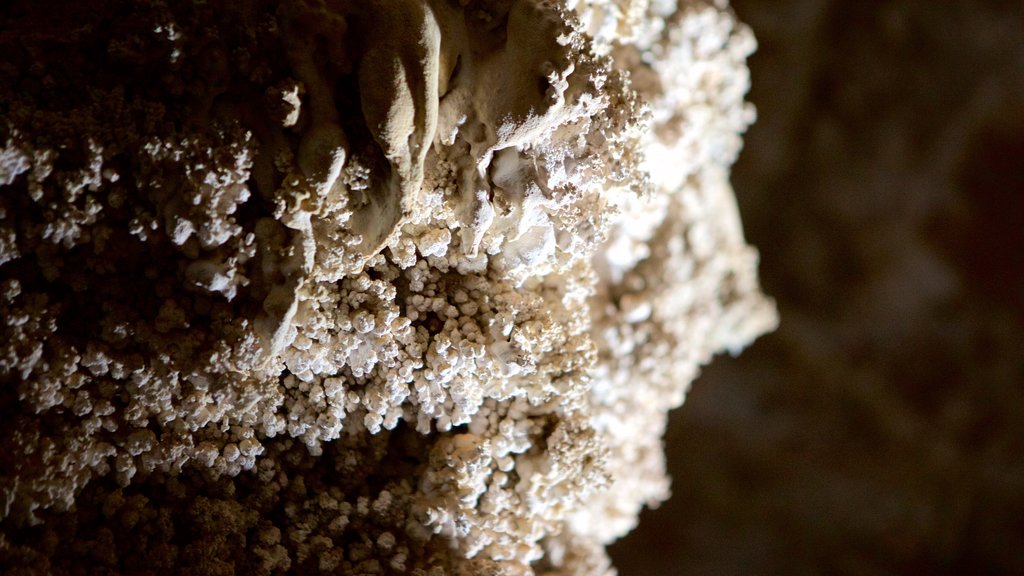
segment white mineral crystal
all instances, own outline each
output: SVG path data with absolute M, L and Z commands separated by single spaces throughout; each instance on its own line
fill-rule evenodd
M 267 105 L 237 97 L 214 109 L 232 121 L 212 136 L 154 137 L 143 145 L 131 170 L 113 161 L 113 142 L 91 142 L 87 166 L 52 176 L 55 153 L 15 125 L 0 154 L 0 183 L 26 196 L 0 205 L 0 270 L 4 278 L 2 375 L 14 378 L 25 413 L 54 416 L 63 428 L 26 433 L 13 450 L 27 451 L 47 437 L 40 467 L 18 471 L 3 487 L 3 516 L 30 523 L 46 508 L 68 509 L 92 478 L 110 472 L 125 486 L 136 476 L 201 469 L 214 477 L 254 474 L 272 479 L 285 454 L 265 447 L 281 436 L 297 438 L 314 457 L 332 444 L 408 426 L 431 438 L 428 452 L 396 495 L 333 501 L 338 534 L 353 519 L 405 506 L 370 543 L 390 559 L 380 573 L 401 572 L 420 558 L 395 542 L 444 540 L 471 571 L 489 565 L 496 574 L 601 574 L 611 569 L 603 547 L 635 526 L 640 509 L 669 497 L 662 442 L 668 410 L 680 405 L 700 366 L 721 350 L 736 351 L 776 323 L 773 305 L 758 292 L 755 251 L 745 244 L 728 174 L 754 113 L 743 101 L 754 38 L 721 3 L 621 0 L 455 2 L 447 0 L 343 1 L 285 0 L 275 14 L 288 76 L 265 88 Z M 140 278 L 163 278 L 159 291 L 130 298 L 157 298 L 155 321 L 87 278 L 68 277 L 62 253 L 78 245 L 111 257 L 107 267 L 135 267 Z M 31 256 L 48 282 L 78 283 L 104 311 L 90 335 L 71 333 L 37 279 L 27 293 L 11 265 Z M 40 187 L 64 188 L 55 215 L 40 229 L 15 226 L 15 207 L 44 202 Z M 103 243 L 110 234 L 162 260 L 162 271 Z M 175 29 L 173 63 L 190 58 L 188 25 Z M 319 556 L 320 570 L 349 566 L 351 550 Z M 138 204 L 121 235 L 121 204 Z M 103 205 L 74 199 L 104 189 Z M 141 199 L 127 197 L 117 180 L 130 180 Z M 260 554 L 278 545 L 280 534 L 264 538 Z

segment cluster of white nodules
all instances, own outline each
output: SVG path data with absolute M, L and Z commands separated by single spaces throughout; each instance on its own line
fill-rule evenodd
M 20 445 L 51 447 L 34 453 L 40 473 L 4 489 L 7 515 L 33 520 L 38 508 L 67 508 L 92 477 L 112 473 L 125 486 L 138 474 L 200 467 L 215 477 L 249 471 L 272 478 L 281 455 L 267 448 L 269 438 L 294 438 L 319 457 L 331 442 L 408 426 L 435 438 L 401 499 L 409 514 L 374 541 L 404 570 L 405 552 L 395 554 L 395 538 L 445 538 L 462 557 L 490 560 L 506 574 L 531 574 L 540 559 L 561 573 L 600 573 L 610 566 L 602 547 L 631 529 L 642 506 L 668 497 L 661 442 L 667 410 L 679 405 L 697 369 L 717 351 L 738 348 L 774 325 L 774 311 L 756 287 L 756 256 L 743 240 L 727 176 L 752 113 L 743 103 L 752 35 L 722 9 L 705 4 L 619 0 L 463 2 L 416 0 L 376 3 L 288 0 L 276 14 L 290 75 L 268 88 L 261 103 L 222 105 L 238 122 L 213 138 L 145 142 L 135 172 L 121 174 L 110 150 L 91 144 L 86 169 L 55 169 L 52 152 L 15 134 L 0 151 L 0 186 L 26 178 L 29 201 L 62 209 L 44 229 L 17 228 L 0 198 L 0 265 L 19 261 L 30 248 L 48 279 L 84 286 L 103 307 L 92 319 L 99 337 L 76 341 L 61 304 L 12 280 L 5 281 L 0 305 L 8 339 L 0 348 L 0 369 L 19 378 L 19 399 L 35 413 L 73 413 L 56 432 L 26 425 Z M 155 296 L 67 275 L 60 259 L 79 244 L 87 246 L 92 270 L 103 270 L 109 253 L 154 287 L 159 306 L 138 305 Z M 341 85 L 357 86 L 365 130 L 348 133 L 351 113 L 334 108 Z M 280 533 L 260 535 L 278 556 Z M 309 54 L 323 40 L 333 47 L 316 60 Z M 411 24 L 398 35 L 388 26 L 398 20 Z M 325 554 L 326 570 L 342 561 Z M 366 42 L 355 54 L 342 48 Z

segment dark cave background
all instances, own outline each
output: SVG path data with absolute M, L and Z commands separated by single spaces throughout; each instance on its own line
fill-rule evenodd
M 673 481 L 673 499 L 642 515 L 638 529 L 611 549 L 621 575 L 728 574 L 1024 574 L 1024 3 L 1019 1 L 733 0 L 738 17 L 753 28 L 760 48 L 750 61 L 753 88 L 749 96 L 760 112 L 732 175 L 748 239 L 761 250 L 763 287 L 778 302 L 782 325 L 736 358 L 718 357 L 693 385 L 685 405 L 673 413 L 665 442 Z

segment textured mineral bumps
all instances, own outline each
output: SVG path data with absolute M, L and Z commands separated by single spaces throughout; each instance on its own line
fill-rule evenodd
M 689 382 L 716 351 L 738 349 L 775 324 L 774 307 L 758 292 L 755 251 L 745 244 L 727 176 L 754 112 L 743 101 L 753 37 L 720 3 L 611 0 L 382 0 L 108 1 L 4 4 L 0 12 L 0 562 L 27 573 L 338 574 L 602 574 L 612 570 L 603 546 L 632 529 L 640 509 L 669 496 L 661 440 L 668 410 L 682 403 Z

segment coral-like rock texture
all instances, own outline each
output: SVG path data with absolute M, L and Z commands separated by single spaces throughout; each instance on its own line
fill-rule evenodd
M 193 0 L 100 0 L 92 2 L 12 2 L 0 7 L 0 476 L 0 563 L 28 574 L 604 574 L 612 571 L 603 546 L 632 529 L 640 509 L 669 496 L 661 440 L 668 410 L 679 405 L 696 372 L 717 350 L 738 350 L 777 321 L 772 304 L 758 291 L 755 251 L 745 244 L 727 177 L 754 112 L 743 102 L 754 39 L 722 3 L 622 0 Z

